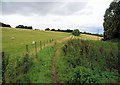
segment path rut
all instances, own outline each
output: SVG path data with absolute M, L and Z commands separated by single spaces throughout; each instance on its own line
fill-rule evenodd
M 55 84 L 56 82 L 56 85 L 58 85 L 58 77 L 56 73 L 55 62 L 56 64 L 56 59 L 55 58 L 59 51 L 59 50 L 63 45 L 59 47 L 58 47 L 53 56 L 53 63 L 52 67 L 53 71 L 53 80 Z M 67 37 L 61 40 L 57 40 L 57 45 L 59 42 L 59 44 L 63 42 L 64 41 L 70 40 L 69 39 L 73 36 L 68 36 L 70 37 Z

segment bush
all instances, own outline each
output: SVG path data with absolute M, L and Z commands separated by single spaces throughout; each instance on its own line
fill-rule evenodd
M 60 81 L 63 81 L 62 79 L 64 78 L 64 82 L 71 83 L 76 83 L 83 84 L 90 83 L 88 84 L 95 83 L 115 83 L 113 82 L 114 80 L 116 84 L 118 81 L 118 75 L 119 77 L 118 70 L 118 54 L 117 43 L 108 42 L 96 41 L 81 40 L 77 39 L 73 39 L 66 42 L 65 46 L 62 47 L 63 55 L 64 53 L 63 58 L 64 60 L 61 62 L 65 62 L 64 66 L 66 66 L 66 67 L 63 73 L 61 70 L 62 75 L 66 75 L 68 77 L 63 76 Z M 69 68 L 70 70 L 67 69 Z M 59 71 L 58 73 L 60 73 Z M 65 73 L 66 72 L 68 73 Z
M 10 62 L 7 66 L 5 72 L 6 83 L 12 83 L 23 82 L 21 83 L 26 82 L 26 83 L 29 82 L 30 84 L 30 79 L 25 77 L 28 77 L 26 75 L 31 68 L 33 64 L 33 58 L 32 58 L 28 55 L 23 56 L 25 57 L 16 56 L 18 57 L 14 60 L 12 61 L 14 62 Z
M 77 29 L 75 29 L 72 33 L 73 35 L 78 36 L 80 35 L 80 31 Z

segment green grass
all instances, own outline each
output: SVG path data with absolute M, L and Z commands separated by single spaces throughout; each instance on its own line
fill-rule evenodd
M 70 40 L 66 43 L 67 47 L 66 49 L 65 46 L 60 49 L 60 55 L 57 56 L 57 61 L 56 66 L 57 70 L 58 80 L 60 83 L 117 83 L 118 81 L 118 43 L 116 42 L 105 42 L 101 41 L 85 40 L 73 39 L 75 40 Z
M 6 83 L 53 83 L 54 81 L 53 82 L 52 70 L 52 66 L 53 60 L 52 62 L 53 55 L 54 55 L 57 48 L 64 44 L 64 42 L 60 44 L 56 43 L 56 45 L 54 44 L 51 46 L 46 47 L 41 50 L 35 55 L 32 55 L 34 54 L 27 56 L 29 55 L 19 56 L 15 57 L 11 59 L 11 63 L 10 61 L 6 68 L 5 73 Z
M 11 28 L 0 28 L 0 30 L 2 29 L 2 49 L 5 53 L 5 57 L 4 62 L 6 66 L 5 73 L 5 78 L 7 83 L 53 83 L 52 70 L 52 66 L 53 60 L 52 62 L 53 54 L 54 56 L 56 50 L 59 50 L 56 56 L 56 60 L 55 65 L 59 83 L 101 83 L 118 82 L 118 53 L 118 43 L 116 42 L 112 42 L 98 41 L 98 37 L 89 35 L 81 35 L 77 37 L 73 37 L 79 39 L 70 40 L 66 42 L 62 42 L 61 44 L 55 41 L 51 43 L 51 46 L 49 45 L 41 50 L 35 55 L 34 56 L 35 45 L 32 45 L 32 41 L 36 41 L 37 43 L 37 48 L 41 47 L 40 46 L 38 42 L 41 40 L 42 41 L 42 45 L 43 47 L 43 42 L 52 39 L 57 40 L 62 39 L 71 35 L 70 33 L 54 32 L 47 31 L 31 30 L 19 29 Z M 29 51 L 29 55 L 25 55 L 26 50 L 25 49 L 25 45 L 28 44 Z M 11 40 L 11 37 L 15 37 L 15 40 Z M 11 59 L 8 59 L 10 61 L 6 61 L 8 56 Z M 65 45 L 66 43 L 67 47 L 66 49 Z M 8 65 L 6 63 L 9 62 Z
M 26 56 L 23 58 L 19 57 L 19 56 L 15 58 L 19 60 L 19 62 L 20 62 L 22 63 L 19 63 L 23 65 L 17 66 L 18 61 L 14 61 L 16 60 L 14 59 L 12 63 L 9 63 L 6 69 L 5 75 L 6 79 L 6 83 L 53 83 L 52 76 L 52 58 L 56 49 L 56 47 L 55 46 L 52 46 L 44 48 L 37 53 L 37 55 L 31 55 L 27 57 L 28 58 L 26 59 L 30 61 L 23 63 L 23 61 L 24 59 Z M 26 68 L 24 68 L 26 66 L 27 64 L 27 68 Z M 26 69 L 27 69 L 27 73 L 26 70 Z M 29 65 L 30 63 L 30 67 Z M 17 76 L 16 74 L 17 72 Z
M 32 41 L 36 41 L 37 43 L 37 47 L 39 47 L 39 41 L 42 41 L 42 43 L 45 41 L 52 39 L 61 39 L 69 36 L 70 34 L 70 33 L 54 32 L 47 31 L 33 30 L 21 29 L 11 28 L 0 28 L 1 29 L 2 29 L 2 51 L 5 52 L 5 55 L 13 57 L 20 55 L 23 55 L 26 51 L 25 47 L 27 43 L 29 47 L 29 51 L 32 52 L 34 50 L 34 46 L 32 45 Z M 15 37 L 15 40 L 11 40 L 12 37 Z
M 56 47 L 50 46 L 52 47 L 47 47 L 42 50 L 38 53 L 37 54 L 37 58 L 36 56 L 37 60 L 38 61 L 34 61 L 34 64 L 31 70 L 30 69 L 30 73 L 27 74 L 32 82 L 33 83 L 53 83 L 52 76 L 52 58 L 56 49 Z

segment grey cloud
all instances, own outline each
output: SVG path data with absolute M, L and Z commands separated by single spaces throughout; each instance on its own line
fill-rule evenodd
M 84 9 L 87 3 L 83 2 L 70 2 L 65 4 L 64 4 L 54 11 L 54 13 L 62 15 L 70 15 L 78 11 L 80 11 Z
M 3 16 L 5 13 L 5 15 L 16 14 L 28 15 L 33 14 L 37 14 L 44 15 L 50 12 L 54 5 L 47 3 L 42 3 L 44 2 L 39 3 L 35 2 L 3 2 L 2 9 Z
M 85 2 L 71 2 L 67 3 L 63 2 L 3 2 L 2 5 L 2 14 L 5 15 L 17 14 L 26 15 L 36 14 L 44 16 L 45 15 L 50 14 L 65 15 L 70 15 L 78 11 L 83 10 L 87 3 Z

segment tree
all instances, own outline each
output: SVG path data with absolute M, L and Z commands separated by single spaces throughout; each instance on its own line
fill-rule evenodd
M 28 26 L 27 29 L 32 29 L 32 26 Z
M 107 7 L 104 17 L 104 24 L 103 22 L 104 30 L 104 40 L 114 39 L 115 38 L 119 38 L 120 30 L 120 1 L 116 1 L 118 0 L 111 2 L 110 6 L 109 7 L 108 9 Z
M 19 25 L 15 27 L 18 28 L 23 28 L 24 30 L 25 26 L 23 25 Z
M 59 28 L 57 31 L 61 31 Z
M 77 29 L 75 29 L 72 33 L 73 35 L 78 36 L 80 35 L 80 31 Z
M 19 25 L 17 26 L 16 27 L 16 28 L 27 29 L 32 29 L 32 26 L 29 26 Z
M 51 31 L 57 31 L 55 29 L 51 29 Z
M 48 28 L 46 28 L 45 31 L 50 31 L 50 29 Z
M 72 30 L 68 29 L 67 28 L 66 32 L 72 32 Z
M 10 27 L 10 28 L 12 27 L 8 24 L 5 24 L 0 22 L 0 27 Z

